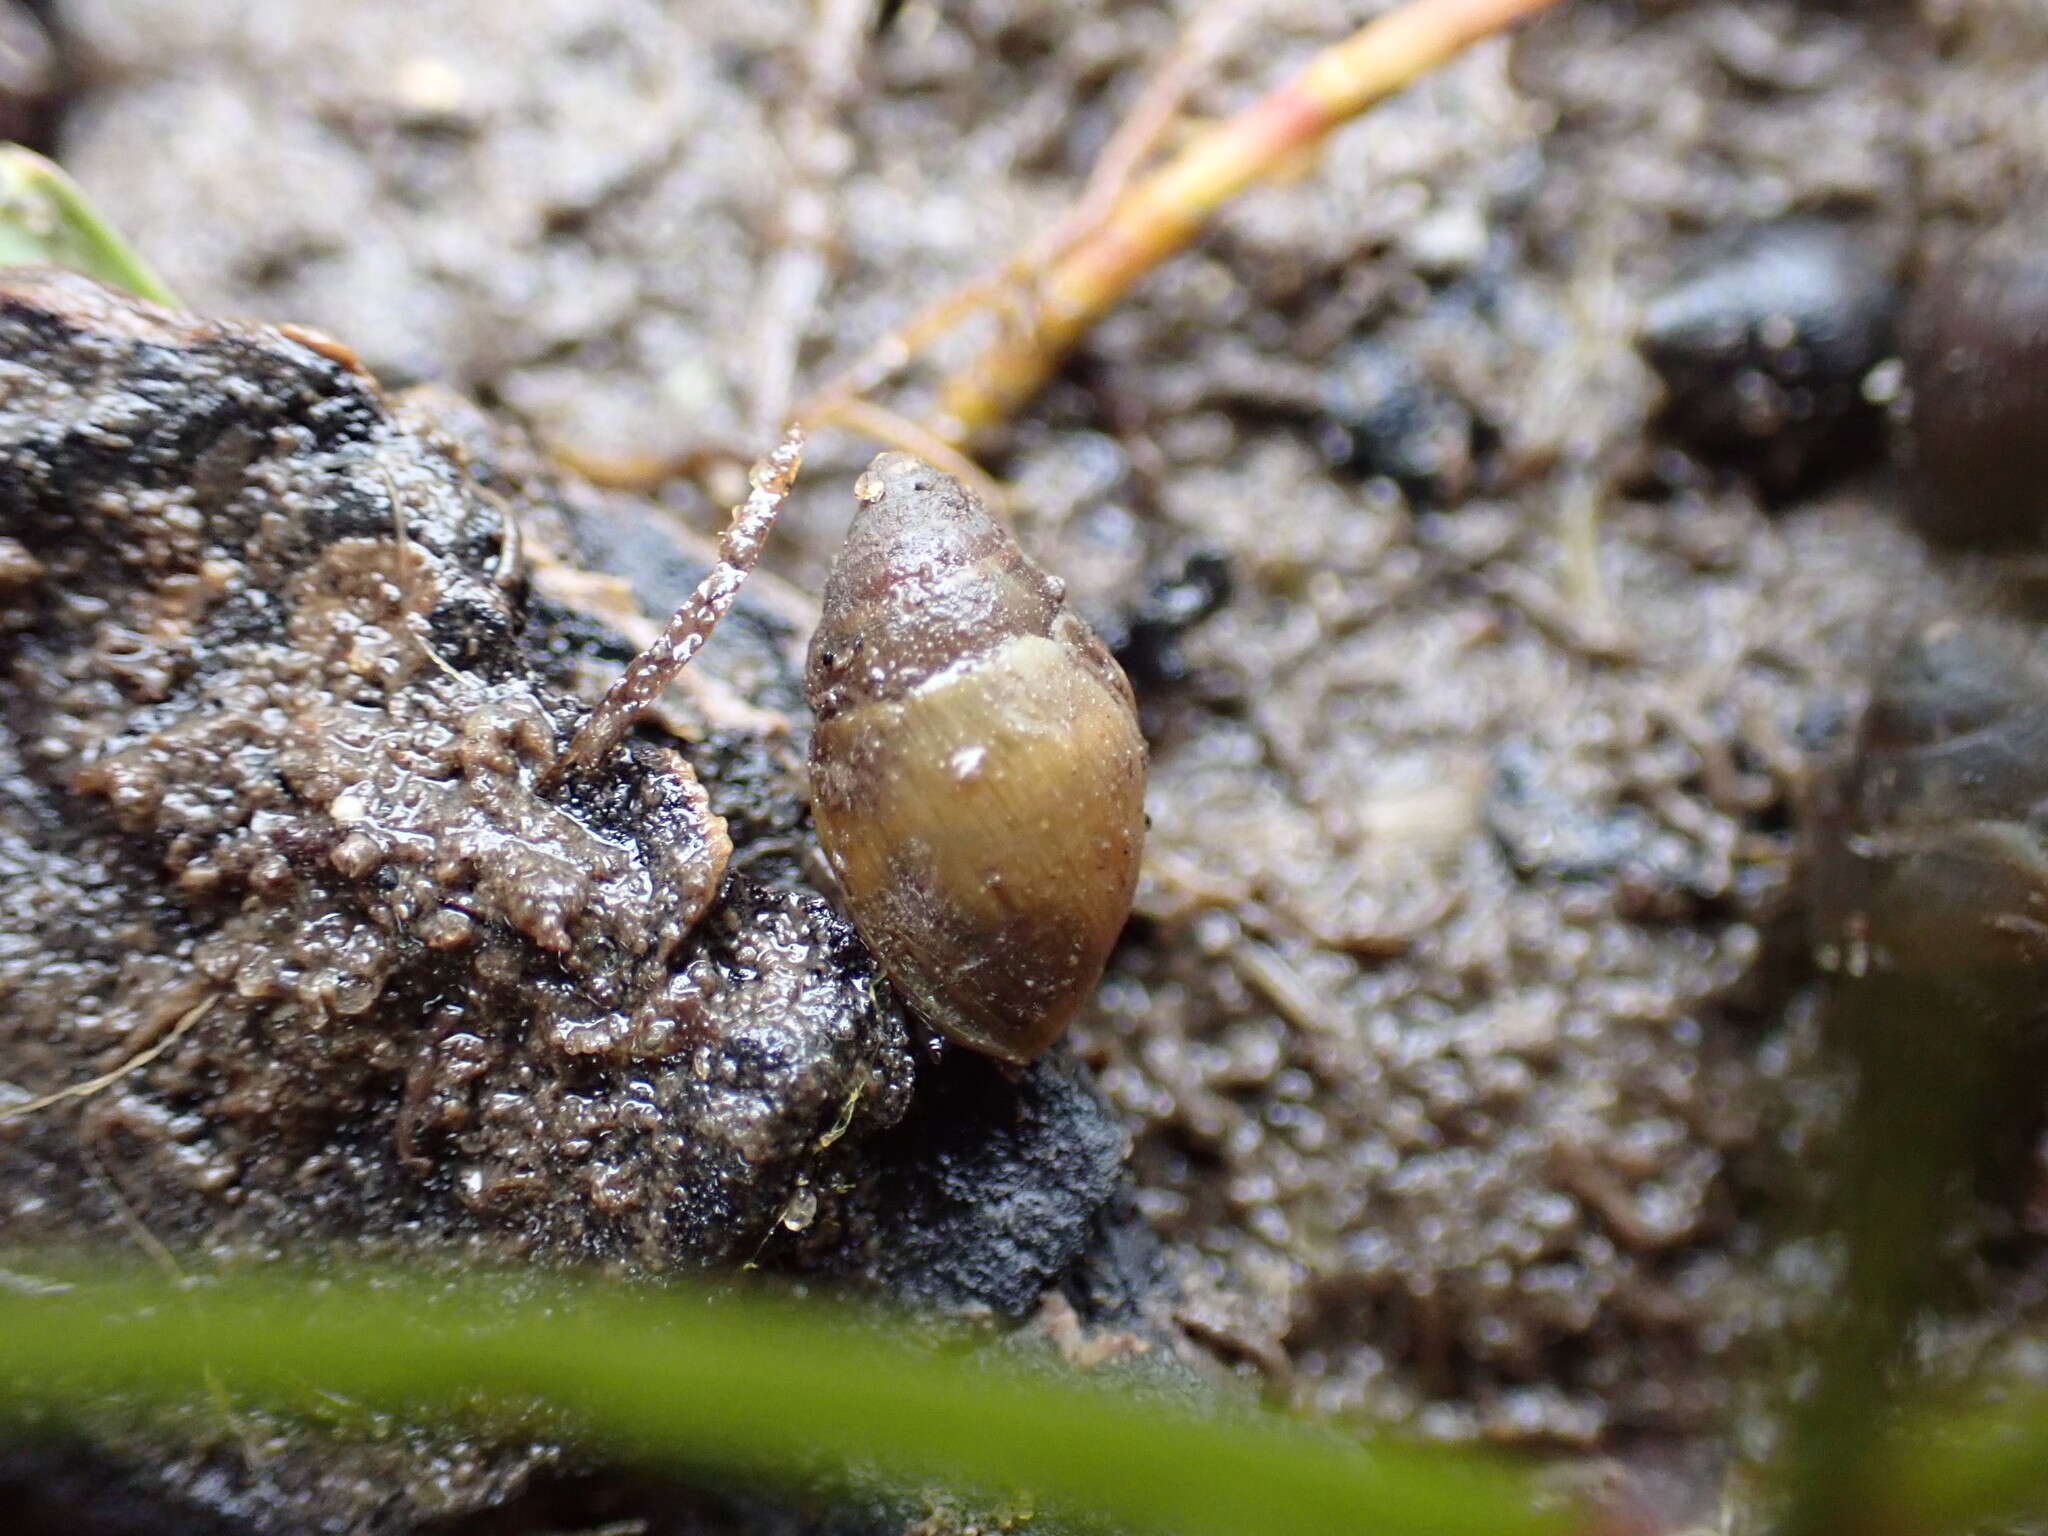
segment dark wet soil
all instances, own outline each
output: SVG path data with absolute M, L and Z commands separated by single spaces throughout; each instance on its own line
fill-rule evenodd
M 1136 1205 L 1173 1260 L 1185 1329 L 1282 1398 L 1335 1415 L 1594 1450 L 1710 1432 L 1735 1399 L 1744 1349 L 1773 1310 L 1758 1281 L 1767 1230 L 1822 1119 L 1802 943 L 1801 804 L 1883 652 L 1919 617 L 1985 602 L 2000 575 L 1965 554 L 1932 554 L 1906 523 L 1883 424 L 1897 377 L 1864 346 L 1789 353 L 1775 333 L 1653 367 L 1637 339 L 1760 225 L 1819 222 L 1867 259 L 1819 281 L 1921 287 L 1981 228 L 2038 229 L 2048 149 L 2048 28 L 2030 7 L 1984 1 L 1568 0 L 1339 133 L 1310 173 L 1247 196 L 1095 330 L 1047 394 L 983 452 L 1010 490 L 1019 535 L 1105 635 L 1123 641 L 1153 748 L 1150 845 L 1137 916 L 1075 1046 L 1130 1137 Z M 759 453 L 795 394 L 1053 220 L 1191 8 L 1021 0 L 914 0 L 878 40 L 858 7 L 558 0 L 527 6 L 230 0 L 178 8 L 71 0 L 50 8 L 75 89 L 54 139 L 68 165 L 201 313 L 319 324 L 391 383 L 443 379 L 586 466 L 683 465 L 655 498 L 701 534 L 715 527 L 723 468 Z M 1255 11 L 1190 105 L 1202 117 L 1238 109 L 1374 7 L 1278 0 Z M 815 592 L 872 443 L 823 434 L 777 540 L 781 573 Z M 689 753 L 715 805 L 775 773 L 713 736 Z M 787 677 L 736 668 L 737 694 L 788 709 Z M 447 680 L 407 659 L 408 688 L 448 715 Z M 915 374 L 891 403 L 923 412 L 933 376 Z M 786 799 L 759 821 L 803 844 Z

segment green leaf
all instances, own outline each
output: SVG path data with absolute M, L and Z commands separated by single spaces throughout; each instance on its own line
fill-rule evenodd
M 148 265 L 91 207 L 80 187 L 52 162 L 17 144 L 0 144 L 0 266 L 47 265 L 66 268 L 118 287 L 165 307 L 179 307 L 175 297 Z
M 308 1413 L 317 1393 L 340 1397 L 371 1412 L 474 1414 L 480 1404 L 556 1407 L 608 1453 L 751 1478 L 815 1480 L 822 1467 L 865 1465 L 917 1482 L 934 1481 L 1184 1536 L 1557 1536 L 1564 1517 L 1541 1512 L 1531 1481 L 1487 1455 L 1385 1441 L 1370 1443 L 1255 1410 L 1195 1408 L 934 1345 L 926 1326 L 813 1301 L 680 1287 L 651 1292 L 596 1278 L 546 1281 L 470 1275 L 457 1282 L 362 1268 L 325 1277 L 268 1269 L 213 1277 L 184 1289 L 158 1275 L 0 1288 L 0 1404 L 87 1407 L 113 1391 L 189 1403 L 214 1383 L 236 1399 Z

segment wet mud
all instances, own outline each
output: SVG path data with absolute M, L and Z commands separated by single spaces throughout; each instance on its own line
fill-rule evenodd
M 2024 572 L 1925 542 L 1926 447 L 1898 427 L 1923 376 L 1881 354 L 1942 323 L 1941 273 L 1987 231 L 2024 248 L 2042 207 L 2048 32 L 2030 7 L 1973 1 L 1571 0 L 1337 133 L 1309 174 L 1247 195 L 1099 326 L 1028 413 L 979 448 L 1008 488 L 1018 536 L 1126 663 L 1154 758 L 1138 912 L 1072 1042 L 1117 1131 L 1035 1173 L 1102 1194 L 1108 1149 L 1128 1136 L 1135 1208 L 1162 1248 L 1181 1327 L 1226 1368 L 1299 1407 L 1447 1435 L 1686 1459 L 1739 1401 L 1747 1348 L 1781 1313 L 1765 1280 L 1772 1225 L 1833 1110 L 1811 1009 L 1805 809 L 1899 640 L 1956 609 L 2030 610 Z M 807 9 L 560 0 L 530 8 L 362 4 L 343 25 L 301 0 L 161 8 L 72 0 L 50 8 L 73 89 L 53 142 L 91 191 L 201 313 L 321 325 L 393 384 L 442 379 L 586 468 L 672 467 L 648 499 L 575 491 L 535 508 L 536 543 L 626 589 L 534 573 L 522 629 L 490 576 L 492 511 L 410 469 L 430 605 L 408 609 L 368 442 L 315 438 L 356 518 L 274 566 L 357 596 L 288 607 L 322 659 L 298 688 L 337 710 L 370 690 L 453 742 L 422 801 L 369 783 L 376 858 L 328 825 L 358 748 L 231 740 L 214 753 L 298 772 L 327 863 L 285 905 L 371 919 L 348 939 L 308 938 L 272 996 L 215 1004 L 143 1082 L 269 1011 L 414 995 L 429 975 L 478 1000 L 549 980 L 543 1053 L 415 1049 L 433 1026 L 407 1018 L 403 1067 L 339 1014 L 323 1029 L 365 1055 L 288 1041 L 329 1126 L 368 1126 L 353 1170 L 458 1233 L 517 1230 L 568 1249 L 578 1228 L 549 1204 L 597 1164 L 530 1149 L 619 1135 L 617 1086 L 669 1070 L 667 1021 L 676 982 L 624 982 L 629 950 L 724 997 L 748 932 L 851 969 L 786 983 L 830 1016 L 812 1074 L 779 1078 L 773 1137 L 809 1135 L 863 1071 L 878 1083 L 843 1154 L 910 1145 L 947 1173 L 905 1205 L 873 1181 L 808 1235 L 822 1254 L 850 1221 L 986 1231 L 947 1195 L 980 1155 L 912 1074 L 918 1041 L 841 991 L 868 964 L 815 884 L 800 784 L 738 705 L 801 720 L 788 662 L 873 444 L 821 433 L 773 553 L 782 575 L 702 659 L 728 686 L 683 697 L 633 761 L 680 751 L 735 844 L 724 894 L 686 934 L 619 927 L 629 888 L 695 889 L 634 852 L 640 804 L 529 805 L 530 754 L 630 649 L 592 607 L 662 614 L 663 520 L 711 533 L 725 467 L 757 454 L 791 401 L 915 310 L 1050 224 L 1192 9 L 1020 0 L 907 5 L 885 35 L 812 27 Z M 33 608 L 52 551 L 0 528 L 0 602 L 62 632 L 77 677 L 25 693 L 60 757 L 20 756 L 36 860 L 62 823 L 65 897 L 16 918 L 33 948 L 120 917 L 146 955 L 197 955 L 192 905 L 223 913 L 261 864 L 240 807 L 156 799 L 183 675 L 162 638 L 215 612 L 204 571 L 115 619 Z M 476 951 L 428 946 L 443 881 L 382 848 L 489 812 L 621 849 L 617 866 L 523 917 L 500 901 Z M 28 1040 L 25 1092 L 123 1059 L 113 999 L 169 987 L 70 937 L 84 971 L 25 982 L 93 1024 Z M 1262 5 L 1189 102 L 1199 118 L 1241 108 L 1359 18 L 1339 6 Z M 175 1190 L 239 1175 L 161 1107 L 127 1130 Z M 53 1210 L 83 1205 L 70 1132 L 17 1130 Z M 1027 1291 L 939 1265 L 890 1282 L 1012 1311 Z M 720 1183 L 714 1153 L 672 1149 L 731 1209 L 771 1215 L 791 1190 Z M 676 1241 L 637 1206 L 607 1229 L 640 1253 L 715 1254 L 718 1238 Z M 395 1087 L 416 1077 L 415 1170 L 387 1153 Z M 464 687 L 526 725 L 466 747 Z M 486 1087 L 506 1073 L 547 1110 L 478 1119 Z M 114 532 L 96 570 L 171 571 L 182 551 L 129 551 Z M 58 781 L 112 744 L 135 753 L 93 790 Z M 891 397 L 915 415 L 970 335 Z M 215 895 L 178 895 L 171 856 L 223 870 Z M 1963 402 L 1951 416 L 1968 454 L 1995 411 Z M 164 1219 L 194 1234 L 216 1218 L 181 1192 Z M 504 1206 L 465 1200 L 466 1146 Z M 602 1094 L 541 1087 L 572 1059 Z M 278 648 L 275 609 L 235 645 Z M 422 635 L 474 683 L 457 686 L 414 643 Z

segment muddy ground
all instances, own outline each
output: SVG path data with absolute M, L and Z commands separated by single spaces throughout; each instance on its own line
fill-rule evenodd
M 1129 1133 L 1137 1209 L 1168 1246 L 1186 1333 L 1280 1399 L 1336 1416 L 1583 1450 L 1685 1443 L 1722 1421 L 1769 1302 L 1765 1239 L 1819 1119 L 1801 908 L 1800 800 L 1894 639 L 1996 574 L 1928 548 L 1905 523 L 1880 411 L 1783 454 L 1663 424 L 1664 386 L 1636 343 L 1660 294 L 1750 226 L 1812 216 L 1909 292 L 1975 229 L 2038 219 L 2048 132 L 2048 16 L 2034 0 L 1825 4 L 1569 0 L 1337 134 L 1313 169 L 1246 197 L 1095 329 L 1052 388 L 982 454 L 1009 489 L 1019 535 L 1126 656 L 1152 739 L 1151 836 L 1137 915 L 1075 1045 Z M 138 3 L 62 0 L 48 8 L 68 87 L 50 142 L 99 203 L 201 313 L 319 325 L 390 383 L 441 379 L 515 421 L 563 460 L 616 472 L 676 465 L 655 496 L 699 530 L 790 403 L 928 300 L 985 269 L 1052 221 L 1193 6 L 915 0 L 876 38 L 861 7 L 607 0 Z M 1379 6 L 1272 0 L 1252 13 L 1190 103 L 1197 118 L 1231 113 Z M 872 442 L 822 433 L 770 563 L 815 592 Z M 931 376 L 915 374 L 891 403 L 925 411 Z

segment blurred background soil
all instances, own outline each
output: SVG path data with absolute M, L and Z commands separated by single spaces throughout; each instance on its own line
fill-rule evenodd
M 2048 11 L 2037 1 L 1569 0 L 1340 131 L 1297 179 L 1247 195 L 1095 329 L 1049 391 L 985 451 L 1025 542 L 1126 657 L 1154 746 L 1147 869 L 1136 920 L 1076 1040 L 1132 1134 L 1139 1203 L 1185 1272 L 1184 1325 L 1287 1401 L 1441 1433 L 1588 1446 L 1698 1431 L 1730 1405 L 1744 1344 L 1769 1317 L 1765 1233 L 1828 1105 L 1814 1070 L 1799 908 L 1799 801 L 1891 638 L 1980 578 L 1929 553 L 1901 521 L 1879 420 L 1780 462 L 1664 429 L 1665 388 L 1637 342 L 1658 297 L 1750 226 L 1810 215 L 1908 288 L 1956 235 L 2030 207 L 2048 144 Z M 44 8 L 64 87 L 43 139 L 195 309 L 312 324 L 344 339 L 387 382 L 442 379 L 525 425 L 555 454 L 616 472 L 673 463 L 660 496 L 700 530 L 795 398 L 923 306 L 1050 225 L 1196 6 L 1064 0 L 910 0 L 879 37 L 867 4 L 683 0 L 58 0 Z M 1191 100 L 1201 119 L 1238 110 L 1383 5 L 1264 0 Z M 771 559 L 815 592 L 872 442 L 823 433 Z M 921 414 L 931 379 L 913 377 L 893 403 Z

